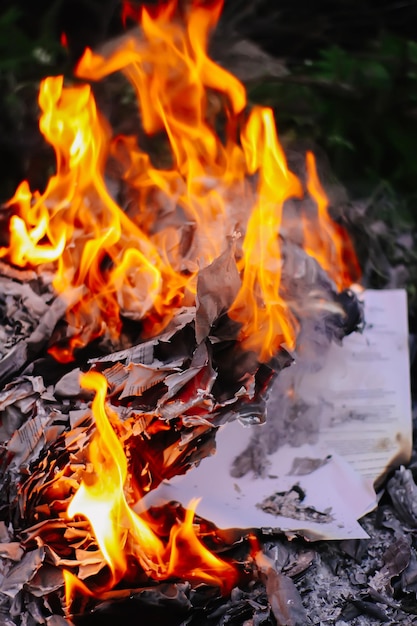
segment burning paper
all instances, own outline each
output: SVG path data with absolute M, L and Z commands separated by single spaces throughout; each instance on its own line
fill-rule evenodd
M 50 347 L 51 353 L 63 363 L 74 358 L 74 350 L 103 335 L 118 342 L 124 318 L 141 322 L 143 335 L 158 335 L 181 307 L 194 303 L 199 274 L 229 249 L 232 253 L 233 272 L 240 277 L 227 314 L 240 326 L 239 341 L 266 361 L 275 355 L 284 341 L 288 347 L 294 346 L 299 321 L 282 291 L 283 259 L 279 234 L 285 223 L 284 203 L 290 199 L 312 198 L 314 206 L 300 206 L 302 218 L 297 236 L 310 256 L 315 257 L 340 290 L 349 286 L 360 274 L 346 232 L 329 218 L 327 200 L 318 180 L 313 154 L 306 155 L 306 185 L 290 171 L 278 140 L 272 110 L 261 106 L 248 110 L 245 89 L 235 77 L 209 59 L 206 52 L 208 36 L 220 14 L 221 2 L 191 5 L 184 24 L 178 19 L 176 2 L 172 0 L 154 13 L 144 9 L 141 15 L 142 36 L 128 35 L 104 56 L 87 49 L 76 70 L 78 78 L 97 80 L 121 70 L 132 84 L 138 97 L 143 128 L 148 135 L 164 132 L 172 158 L 172 168 L 156 169 L 133 137 L 112 137 L 110 126 L 98 110 L 90 84 L 65 85 L 62 75 L 43 80 L 39 94 L 41 132 L 56 150 L 56 170 L 42 195 L 32 191 L 24 180 L 7 206 L 11 212 L 9 245 L 1 249 L 0 254 L 18 267 L 54 265 L 53 288 L 67 304 L 68 335 Z M 108 191 L 105 180 L 105 166 L 110 156 L 117 162 L 129 195 L 136 200 L 136 210 L 125 213 Z M 216 128 L 222 126 L 223 141 Z M 211 97 L 219 102 L 212 108 Z
M 199 507 L 200 514 L 214 521 L 219 527 L 262 528 L 299 533 L 308 538 L 337 539 L 366 537 L 366 533 L 356 521 L 376 505 L 373 483 L 379 483 L 391 468 L 408 461 L 411 455 L 412 439 L 406 295 L 404 291 L 369 291 L 364 292 L 366 323 L 363 333 L 345 338 L 341 347 L 334 343 L 314 361 L 303 362 L 303 357 L 281 373 L 272 388 L 268 404 L 268 417 L 265 424 L 242 429 L 238 423 L 229 424 L 218 433 L 216 454 L 182 477 L 176 477 L 145 498 L 148 504 L 172 499 L 183 502 L 198 493 L 202 500 Z
M 356 329 L 362 320 L 360 305 L 348 288 L 360 273 L 347 232 L 331 219 L 312 153 L 306 155 L 305 171 L 299 178 L 290 170 L 278 139 L 272 109 L 248 106 L 244 85 L 207 56 L 207 39 L 220 14 L 221 2 L 190 4 L 181 20 L 176 1 L 141 13 L 141 34 L 129 33 L 102 54 L 86 50 L 76 70 L 78 80 L 99 80 L 118 70 L 124 73 L 137 94 L 143 130 L 149 136 L 164 136 L 170 162 L 158 169 L 133 136 L 116 136 L 99 110 L 89 82 L 65 83 L 62 76 L 47 77 L 39 87 L 40 129 L 56 153 L 56 170 L 42 193 L 32 191 L 24 180 L 6 207 L 10 217 L 8 244 L 0 250 L 0 255 L 12 265 L 42 275 L 46 269 L 54 275 L 50 290 L 37 298 L 21 287 L 16 290 L 32 300 L 39 324 L 28 325 L 27 342 L 18 344 L 18 357 L 5 365 L 5 381 L 26 370 L 3 391 L 4 442 L 0 452 L 4 477 L 1 494 L 2 513 L 25 551 L 20 568 L 5 556 L 4 584 L 15 615 L 25 602 L 35 614 L 40 608 L 32 599 L 57 591 L 69 613 L 75 597 L 85 603 L 125 596 L 159 582 L 177 578 L 216 586 L 226 593 L 238 577 L 238 567 L 216 555 L 217 530 L 195 519 L 195 501 L 187 508 L 164 506 L 160 514 L 143 511 L 142 497 L 162 482 L 188 470 L 213 452 L 218 427 L 236 418 L 251 425 L 265 420 L 265 396 L 273 378 L 307 345 L 308 328 L 321 327 L 328 345 Z M 298 482 L 306 475 L 301 462 L 283 491 L 258 494 L 258 514 L 284 510 L 286 492 L 290 493 L 292 509 L 313 523 L 339 519 L 324 501 L 316 515 Z M 129 203 L 125 210 L 110 191 L 108 164 L 112 159 Z M 315 471 L 324 473 L 330 465 L 348 477 L 344 465 L 330 461 Z M 37 375 L 47 368 L 50 387 L 44 390 Z M 33 362 L 48 341 L 48 354 Z M 65 602 L 61 594 L 65 576 Z

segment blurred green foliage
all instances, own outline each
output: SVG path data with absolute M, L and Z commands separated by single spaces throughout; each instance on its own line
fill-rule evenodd
M 41 5 L 35 19 L 31 18 L 20 6 L 6 1 L 0 12 L 0 88 L 2 95 L 0 102 L 0 159 L 2 166 L 0 181 L 0 200 L 5 201 L 11 196 L 20 180 L 28 176 L 27 167 L 30 160 L 42 147 L 42 139 L 37 128 L 37 121 L 39 114 L 37 103 L 37 94 L 40 80 L 48 75 L 66 73 L 69 69 L 68 55 L 66 49 L 61 45 L 56 27 L 56 17 L 63 0 L 54 0 L 45 7 Z
M 401 213 L 417 224 L 417 215 L 411 208 L 417 196 L 417 161 L 415 152 L 417 144 L 417 43 L 386 33 L 363 52 L 350 52 L 334 45 L 322 50 L 315 60 L 307 60 L 291 68 L 289 75 L 277 81 L 266 81 L 251 88 L 250 95 L 252 101 L 270 104 L 277 110 L 278 127 L 284 137 L 309 138 L 324 148 L 338 177 L 354 192 L 366 193 L 382 181 L 410 201 Z
M 42 13 L 33 25 L 33 29 L 23 28 L 24 13 L 16 6 L 9 7 L 0 14 L 0 75 L 9 72 L 13 72 L 15 80 L 36 80 L 44 76 L 48 68 L 58 71 L 65 65 L 66 56 L 65 51 L 57 37 L 55 25 L 56 16 L 60 8 L 61 0 L 56 0 L 50 4 L 48 9 Z

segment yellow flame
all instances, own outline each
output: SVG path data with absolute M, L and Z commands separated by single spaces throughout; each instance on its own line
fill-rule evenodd
M 243 324 L 241 339 L 244 345 L 249 349 L 260 352 L 260 360 L 267 360 L 276 353 L 281 343 L 285 342 L 290 348 L 294 348 L 296 323 L 279 292 L 282 272 L 282 263 L 280 251 L 279 234 L 281 225 L 283 202 L 289 197 L 302 195 L 301 183 L 288 169 L 284 153 L 278 141 L 272 110 L 257 107 L 252 110 L 243 137 L 243 144 L 250 174 L 259 172 L 259 179 L 256 202 L 249 219 L 243 246 L 244 258 L 242 287 L 229 312 L 230 316 Z M 248 307 L 252 314 L 247 315 Z
M 127 557 L 132 556 L 148 574 L 159 580 L 174 576 L 209 582 L 228 589 L 236 577 L 234 568 L 209 552 L 197 537 L 193 526 L 194 512 L 197 501 L 193 502 L 187 511 L 184 523 L 173 525 L 169 542 L 166 546 L 144 519 L 135 513 L 126 499 L 125 490 L 128 477 L 128 467 L 124 449 L 114 428 L 122 428 L 117 416 L 106 405 L 107 381 L 101 374 L 91 371 L 81 377 L 82 388 L 96 391 L 92 408 L 97 430 L 88 448 L 89 467 L 67 510 L 69 519 L 79 515 L 88 519 L 99 547 L 112 575 L 111 580 L 105 588 L 111 588 L 123 578 L 128 568 Z M 72 576 L 68 574 L 66 580 L 69 606 L 74 593 L 81 588 L 76 586 Z
M 315 158 L 312 152 L 306 152 L 307 186 L 308 192 L 315 201 L 317 206 L 317 219 L 312 219 L 303 214 L 304 240 L 304 247 L 307 253 L 315 259 L 333 280 L 339 289 L 348 288 L 360 275 L 360 269 L 351 243 L 345 230 L 331 219 L 328 212 L 329 203 L 325 192 L 320 182 L 317 171 Z
M 89 372 L 81 377 L 81 388 L 95 390 L 95 396 L 92 405 L 92 409 L 98 432 L 89 445 L 89 455 L 93 468 L 93 473 L 87 475 L 73 498 L 68 509 L 68 514 L 71 519 L 76 515 L 83 515 L 90 521 L 98 544 L 106 561 L 111 569 L 115 579 L 120 578 L 126 570 L 126 554 L 123 550 L 128 530 L 134 525 L 134 532 L 146 546 L 148 555 L 156 559 L 163 550 L 162 544 L 142 520 L 132 512 L 126 501 L 124 487 L 127 477 L 127 462 L 123 448 L 106 414 L 105 401 L 107 393 L 107 380 L 97 372 Z M 114 414 L 112 419 L 118 419 Z

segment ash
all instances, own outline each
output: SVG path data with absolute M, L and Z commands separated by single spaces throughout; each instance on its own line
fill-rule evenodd
M 277 492 L 267 497 L 261 502 L 257 504 L 257 507 L 266 512 L 276 516 L 281 516 L 304 521 L 312 521 L 322 523 L 329 523 L 334 519 L 329 510 L 323 511 L 317 511 L 314 507 L 303 505 L 302 503 L 306 495 L 298 485 L 294 485 L 289 491 L 283 492 Z

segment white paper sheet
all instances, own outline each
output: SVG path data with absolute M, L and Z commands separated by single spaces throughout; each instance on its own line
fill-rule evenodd
M 339 453 L 366 479 L 379 482 L 394 467 L 410 459 L 412 448 L 412 425 L 409 354 L 408 346 L 407 298 L 405 290 L 389 290 L 381 291 L 369 290 L 364 293 L 366 327 L 363 334 L 354 333 L 345 339 L 342 347 L 334 344 L 330 348 L 325 365 L 318 373 L 305 375 L 300 383 L 303 396 L 310 403 L 318 404 L 321 408 L 320 423 L 320 442 L 327 449 Z

